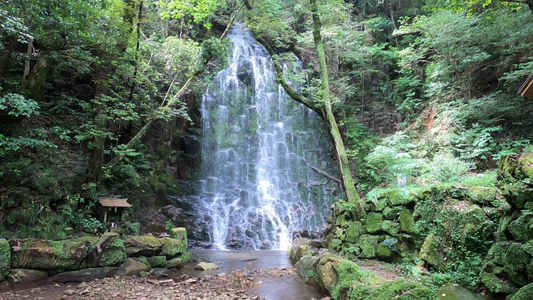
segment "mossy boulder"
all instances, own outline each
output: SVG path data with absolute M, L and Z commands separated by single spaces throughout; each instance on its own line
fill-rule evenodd
M 88 256 L 87 263 L 89 267 L 97 267 L 114 266 L 123 263 L 127 258 L 126 250 L 123 242 L 120 238 L 119 233 L 109 232 L 102 235 L 98 241 L 90 249 Z
M 400 231 L 400 223 L 398 223 L 388 220 L 384 220 L 382 223 L 382 230 L 386 233 L 394 237 L 396 237 L 399 235 Z
M 391 261 L 393 258 L 394 253 L 391 248 L 392 247 L 387 246 L 384 242 L 380 242 L 376 250 L 376 257 L 381 260 L 386 261 Z
M 368 233 L 377 233 L 381 232 L 381 222 L 383 221 L 383 217 L 382 214 L 378 213 L 369 213 L 366 218 L 365 228 Z
M 307 252 L 300 249 L 303 246 L 307 246 L 311 243 L 311 239 L 305 238 L 298 238 L 294 240 L 289 248 L 289 256 L 291 263 L 296 264 L 306 253 Z
M 144 270 L 144 272 L 148 272 L 150 270 L 150 266 L 144 263 L 137 259 L 132 258 L 128 258 L 123 264 L 121 264 L 116 272 L 116 275 L 121 276 L 139 276 Z
M 335 225 L 343 228 L 347 228 L 351 222 L 351 217 L 346 213 L 342 213 L 335 218 Z
M 420 259 L 421 259 L 438 269 L 443 266 L 444 261 L 443 260 L 443 256 L 438 247 L 439 237 L 433 234 L 429 234 L 426 238 L 420 251 L 419 255 Z
M 177 257 L 170 260 L 166 261 L 166 265 L 165 263 L 166 268 L 175 268 L 179 267 L 184 263 L 181 257 Z
M 411 234 L 415 233 L 415 227 L 414 225 L 415 223 L 413 215 L 413 210 L 409 209 L 403 209 L 400 213 L 400 228 L 402 232 L 405 232 Z
M 499 197 L 498 192 L 496 188 L 479 186 L 469 187 L 467 194 L 470 200 L 475 203 L 482 204 L 488 204 L 497 203 Z
M 434 300 L 438 299 L 436 293 L 429 288 L 419 283 L 410 282 L 406 280 L 396 280 L 394 281 L 386 282 L 381 285 L 377 285 L 375 289 L 370 293 L 368 297 L 363 299 L 384 300 L 394 299 L 411 300 Z
M 529 152 L 524 154 L 518 158 L 517 163 L 518 163 L 517 167 L 517 171 L 525 178 L 533 178 L 533 153 Z
M 521 288 L 514 294 L 507 299 L 511 300 L 529 300 L 533 299 L 533 283 L 531 283 Z
M 85 240 L 73 240 L 55 241 L 31 239 L 15 239 L 9 241 L 12 252 L 12 268 L 24 268 L 54 270 L 74 270 L 80 267 L 81 263 L 85 260 L 90 246 L 89 242 Z
M 480 276 L 482 282 L 487 288 L 490 292 L 495 293 L 501 293 L 510 294 L 515 292 L 519 289 L 511 281 L 502 279 L 496 276 L 495 274 L 486 272 L 482 272 Z
M 165 267 L 166 266 L 167 258 L 166 256 L 155 256 L 151 257 L 147 257 L 146 259 L 149 264 L 151 268 L 161 267 Z
M 170 237 L 176 239 L 180 240 L 186 244 L 187 244 L 187 235 L 186 228 L 182 227 L 178 227 L 180 228 L 172 228 L 170 231 Z
M 3 239 L 0 239 L 0 279 L 1 279 L 9 274 L 11 266 L 11 249 L 9 244 L 7 240 Z
M 296 268 L 298 273 L 302 278 L 306 278 L 308 272 L 312 271 L 314 272 L 319 261 L 319 257 L 315 256 L 304 256 L 296 263 L 295 268 Z
M 531 256 L 522 249 L 523 244 L 512 242 L 499 242 L 493 244 L 486 255 L 484 267 L 484 271 L 491 272 L 497 267 L 503 268 L 505 274 L 512 275 L 525 270 L 527 265 L 531 260 Z
M 533 215 L 527 215 L 521 214 L 518 218 L 510 222 L 506 229 L 511 233 L 515 240 L 523 242 L 533 239 Z
M 398 217 L 403 207 L 399 206 L 394 206 L 396 207 L 386 207 L 383 211 L 382 213 L 384 217 L 384 219 L 389 220 L 397 220 Z
M 126 249 L 127 256 L 136 256 L 134 257 L 143 256 L 155 256 L 160 254 L 162 250 L 163 245 L 158 239 L 153 236 L 132 236 L 134 237 L 129 237 L 124 240 L 124 245 Z
M 437 293 L 439 297 L 439 300 L 487 300 L 492 298 L 487 297 L 456 284 L 448 283 L 441 287 Z
M 375 258 L 376 256 L 376 252 L 379 242 L 379 238 L 378 236 L 370 235 L 362 235 L 359 240 L 359 246 L 361 250 L 359 257 L 364 258 Z
M 333 239 L 329 247 L 331 249 L 335 251 L 340 251 L 342 248 L 343 244 L 342 240 L 338 239 Z M 307 248 L 303 249 L 304 248 L 302 247 L 307 247 L 309 246 L 303 246 L 299 249 L 302 249 L 304 250 L 301 252 L 306 253 Z
M 358 222 L 353 222 L 346 228 L 345 233 L 345 241 L 349 243 L 353 243 L 357 242 L 360 236 L 364 233 L 364 229 L 361 223 L 362 222 L 356 221 Z
M 183 241 L 179 239 L 165 237 L 165 238 L 160 239 L 160 241 L 163 245 L 161 255 L 165 256 L 170 259 L 171 258 L 175 257 L 177 255 L 185 253 L 187 249 L 187 245 L 183 243 Z

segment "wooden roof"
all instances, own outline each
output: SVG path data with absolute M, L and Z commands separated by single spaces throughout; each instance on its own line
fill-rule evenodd
M 102 206 L 107 207 L 131 207 L 131 203 L 130 205 L 127 201 L 129 199 L 107 198 L 100 198 L 99 201 Z
M 518 94 L 529 98 L 533 98 L 533 73 L 531 73 L 523 84 L 520 88 L 518 92 Z

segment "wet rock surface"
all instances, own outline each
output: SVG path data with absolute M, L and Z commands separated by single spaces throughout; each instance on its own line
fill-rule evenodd
M 287 294 L 286 290 L 278 290 L 278 294 L 272 295 L 273 288 L 268 284 L 276 284 L 296 279 L 297 275 L 295 269 L 289 268 L 250 270 L 243 268 L 229 273 L 223 272 L 212 275 L 206 275 L 199 277 L 192 277 L 188 275 L 181 275 L 179 279 L 156 279 L 149 277 L 118 277 L 98 279 L 88 283 L 74 284 L 61 284 L 49 285 L 21 291 L 12 291 L 0 294 L 0 298 L 5 300 L 26 299 L 63 299 L 67 300 L 80 299 L 152 299 L 169 300 L 180 299 L 187 300 L 191 299 L 214 300 L 235 299 L 292 300 L 303 299 L 307 300 L 316 298 Z

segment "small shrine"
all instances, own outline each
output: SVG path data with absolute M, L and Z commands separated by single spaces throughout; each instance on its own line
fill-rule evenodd
M 123 199 L 115 198 L 100 198 L 99 203 L 101 204 L 100 211 L 100 221 L 103 223 L 107 223 L 108 219 L 108 215 L 114 214 L 118 214 L 121 223 L 123 221 L 125 208 L 132 206 L 127 202 L 127 198 Z

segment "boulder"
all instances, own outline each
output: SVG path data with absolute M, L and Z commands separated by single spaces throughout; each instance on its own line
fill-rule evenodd
M 88 240 L 71 240 L 55 241 L 31 239 L 15 239 L 9 241 L 12 251 L 12 268 L 19 268 L 43 269 L 52 270 L 74 270 L 78 268 L 86 257 L 90 244 Z
M 10 273 L 11 263 L 11 249 L 9 244 L 7 240 L 3 239 L 0 239 L 0 279 L 6 276 Z
M 96 244 L 91 249 L 88 254 L 88 261 L 87 263 L 89 267 L 97 267 L 112 266 L 117 265 L 122 263 L 126 260 L 127 256 L 125 247 L 123 242 L 120 238 L 118 233 L 110 232 L 102 235 Z
M 40 281 L 45 281 L 48 277 L 48 272 L 44 270 L 26 269 L 20 269 L 14 268 L 13 270 L 12 268 L 8 277 L 11 283 L 20 284 L 25 284 Z
M 57 274 L 51 278 L 52 281 L 57 282 L 88 282 L 92 281 L 97 278 L 102 279 L 108 275 L 112 269 L 109 267 L 105 267 L 101 268 L 91 268 L 80 270 L 74 271 L 70 271 Z
M 429 234 L 425 239 L 419 254 L 419 258 L 425 261 L 430 264 L 437 269 L 442 266 L 443 262 L 443 258 L 441 252 L 439 252 L 436 245 L 438 244 L 438 237 L 433 234 Z
M 345 241 L 349 243 L 356 243 L 361 235 L 362 234 L 364 233 L 364 229 L 361 223 L 362 222 L 356 221 L 358 222 L 354 222 L 350 223 L 345 232 Z
M 400 213 L 400 228 L 402 232 L 405 232 L 411 234 L 415 233 L 415 229 L 414 225 L 415 223 L 413 215 L 413 210 L 409 209 L 402 209 Z
M 200 263 L 196 265 L 194 269 L 197 270 L 207 271 L 210 270 L 215 270 L 219 268 L 218 266 L 213 263 L 201 262 Z
M 314 271 L 319 260 L 319 258 L 315 256 L 304 256 L 297 262 L 295 266 L 301 278 L 306 278 L 308 273 L 310 272 L 314 272 Z
M 533 299 L 533 283 L 531 283 L 521 288 L 514 294 L 507 299 L 511 300 L 529 300 Z
M 146 258 L 147 261 L 152 268 L 159 267 L 165 267 L 167 262 L 167 260 L 166 256 L 152 256 L 154 257 L 150 257 Z
M 182 212 L 182 210 L 172 205 L 169 205 L 159 208 L 157 212 L 160 214 L 162 214 L 172 221 L 175 224 L 180 221 Z
M 163 246 L 159 240 L 153 236 L 132 236 L 134 237 L 129 237 L 123 241 L 128 256 L 133 256 L 137 257 L 140 256 L 154 256 L 160 254 Z
M 150 266 L 147 265 L 138 260 L 132 258 L 128 258 L 119 268 L 116 273 L 116 275 L 121 276 L 138 276 L 140 275 L 142 271 L 147 272 L 150 270 Z
M 491 297 L 487 297 L 475 292 L 456 284 L 449 283 L 442 286 L 438 292 L 439 300 L 486 300 L 491 299 Z
M 376 256 L 376 249 L 377 251 L 379 237 L 378 236 L 368 235 L 362 235 L 359 240 L 359 246 L 361 249 L 361 254 L 358 256 L 361 258 L 375 258 Z
M 168 277 L 169 276 L 168 269 L 162 268 L 155 268 L 150 271 L 150 276 L 154 278 Z
M 166 256 L 169 260 L 177 255 L 185 253 L 187 249 L 187 244 L 182 241 L 182 240 L 174 238 L 170 238 L 166 237 L 159 239 L 159 240 L 163 246 L 162 245 L 162 250 L 161 255 Z
M 145 207 L 135 213 L 136 220 L 139 220 L 141 232 L 144 233 L 159 233 L 166 232 L 166 223 L 169 219 L 163 214 L 158 212 L 156 208 L 150 207 Z
M 379 213 L 370 213 L 367 215 L 365 227 L 367 232 L 373 234 L 381 232 L 381 223 L 383 220 L 383 215 Z
M 180 240 L 185 243 L 186 247 L 187 245 L 187 232 L 185 228 L 181 227 L 177 228 L 172 228 L 170 231 L 170 236 L 171 238 Z
M 519 286 L 527 284 L 527 269 L 528 265 L 531 261 L 531 255 L 525 252 L 523 244 L 514 242 L 498 242 L 493 244 L 486 255 L 481 277 L 483 282 L 492 293 L 513 293 L 516 289 L 515 284 Z
M 296 264 L 304 254 L 302 249 L 299 249 L 303 246 L 307 246 L 308 247 L 311 242 L 311 240 L 307 238 L 296 238 L 292 243 L 289 249 L 289 256 L 291 263 Z
M 179 267 L 184 263 L 181 257 L 177 257 L 179 258 L 174 258 L 170 260 L 166 261 L 166 268 L 175 268 Z

